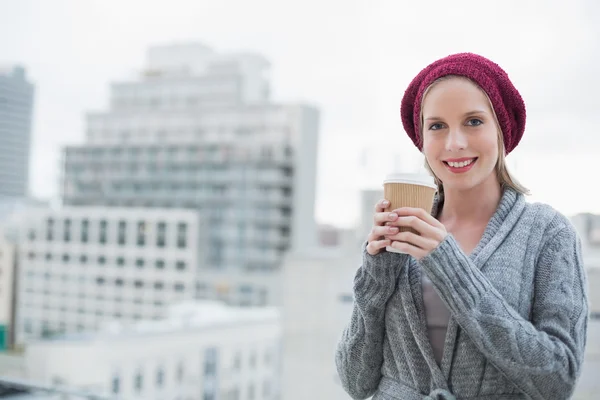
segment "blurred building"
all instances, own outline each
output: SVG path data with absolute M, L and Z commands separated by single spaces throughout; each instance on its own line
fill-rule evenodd
M 600 215 L 586 213 L 577 215 L 570 219 L 577 230 L 581 238 L 583 258 L 584 264 L 586 268 L 588 280 L 590 309 L 592 317 L 596 319 L 600 319 L 600 291 L 596 288 L 600 288 Z
M 218 54 L 203 45 L 174 45 L 151 48 L 148 53 L 148 68 L 137 81 L 112 84 L 110 108 L 107 112 L 89 114 L 87 118 L 87 144 L 65 148 L 64 156 L 63 202 L 70 206 L 114 206 L 132 208 L 185 208 L 197 210 L 206 224 L 207 248 L 201 265 L 206 265 L 202 284 L 233 299 L 241 290 L 260 303 L 271 297 L 284 254 L 290 249 L 313 248 L 318 239 L 314 215 L 317 145 L 320 115 L 316 109 L 302 104 L 273 104 L 269 100 L 268 62 L 258 54 Z M 263 287 L 255 282 L 267 282 L 267 294 Z
M 103 332 L 73 334 L 31 343 L 28 347 L 25 355 L 30 380 L 46 385 L 63 386 L 104 396 L 115 395 L 123 399 L 157 400 L 168 399 L 212 400 L 219 399 L 259 399 L 268 400 L 280 398 L 280 362 L 281 330 L 279 312 L 274 308 L 235 308 L 212 302 L 182 304 L 172 307 L 167 318 L 159 321 L 141 322 L 127 329 L 116 325 Z
M 0 230 L 0 352 L 5 351 L 13 347 L 14 340 L 15 314 L 16 299 L 17 269 L 16 244 L 7 239 L 5 235 Z
M 0 198 L 22 198 L 28 195 L 30 150 L 32 123 L 32 116 L 34 96 L 34 86 L 27 80 L 25 68 L 18 66 L 5 66 L 0 68 Z
M 196 284 L 203 267 L 200 256 L 205 250 L 204 230 L 197 212 L 193 210 L 163 209 L 130 209 L 114 207 L 66 207 L 59 209 L 31 209 L 23 225 L 18 255 L 19 267 L 16 335 L 18 344 L 30 339 L 60 333 L 99 329 L 103 322 L 115 319 L 126 322 L 163 317 L 168 304 L 196 298 L 202 289 Z
M 290 252 L 282 269 L 283 363 L 282 400 L 302 400 L 314 398 L 333 400 L 347 400 L 348 396 L 341 386 L 334 361 L 335 351 L 343 330 L 351 316 L 353 300 L 352 288 L 354 275 L 360 264 L 360 254 L 361 244 L 356 235 L 356 230 L 337 230 L 338 245 L 323 247 L 299 253 Z
M 359 210 L 360 220 L 357 234 L 361 241 L 364 241 L 371 232 L 374 222 L 375 207 L 378 202 L 383 199 L 383 188 L 379 189 L 365 189 L 360 191 L 360 212 Z

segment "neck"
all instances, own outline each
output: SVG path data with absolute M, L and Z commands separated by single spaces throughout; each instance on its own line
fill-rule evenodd
M 493 178 L 487 180 L 478 186 L 465 190 L 461 190 L 449 188 L 444 188 L 444 200 L 443 207 L 440 214 L 440 221 L 451 224 L 458 222 L 463 223 L 482 223 L 486 224 L 495 213 L 502 196 L 502 190 L 494 174 Z

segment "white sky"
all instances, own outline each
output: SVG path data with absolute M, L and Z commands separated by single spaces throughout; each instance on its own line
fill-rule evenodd
M 418 71 L 437 58 L 459 51 L 475 51 L 498 62 L 509 74 L 524 97 L 528 108 L 528 124 L 522 144 L 508 159 L 518 179 L 535 193 L 529 200 L 548 202 L 566 215 L 587 211 L 600 213 L 595 161 L 600 151 L 600 129 L 595 118 L 599 106 L 600 80 L 596 74 L 600 55 L 600 8 L 596 0 L 548 1 L 541 3 L 529 0 L 487 1 L 431 1 L 253 0 L 90 1 L 86 0 L 0 0 L 0 62 L 22 63 L 37 86 L 31 180 L 33 195 L 51 197 L 58 195 L 61 146 L 84 141 L 84 112 L 106 109 L 109 82 L 126 79 L 143 66 L 147 46 L 183 41 L 200 41 L 221 52 L 247 50 L 264 54 L 271 62 L 274 101 L 306 101 L 320 106 L 322 115 L 318 176 L 317 220 L 347 227 L 357 222 L 359 188 L 379 186 L 384 174 L 394 166 L 410 172 L 419 168 L 422 160 L 402 130 L 398 106 L 407 84 Z

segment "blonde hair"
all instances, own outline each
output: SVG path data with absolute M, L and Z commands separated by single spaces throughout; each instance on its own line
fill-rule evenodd
M 496 123 L 498 135 L 498 159 L 495 168 L 496 175 L 502 189 L 510 188 L 525 195 L 529 195 L 530 191 L 516 180 L 508 170 L 506 162 L 506 151 L 502 132 L 492 103 L 486 92 L 475 82 L 469 78 L 457 75 L 448 75 L 439 78 L 426 88 L 422 97 L 420 110 L 420 131 L 421 139 L 423 139 L 423 128 L 424 124 L 423 115 L 423 106 L 425 98 L 433 86 L 440 82 L 455 78 L 467 80 L 472 83 L 484 93 L 489 103 Z M 441 201 L 444 195 L 443 184 L 441 180 L 434 173 L 426 158 L 425 159 L 425 167 L 433 177 L 438 188 L 438 195 Z

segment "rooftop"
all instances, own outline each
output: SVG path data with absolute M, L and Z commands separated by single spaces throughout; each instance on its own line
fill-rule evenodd
M 216 301 L 196 301 L 175 305 L 170 308 L 166 319 L 143 321 L 130 325 L 125 325 L 115 321 L 106 325 L 103 330 L 96 332 L 83 332 L 53 336 L 52 338 L 43 339 L 39 342 L 79 342 L 83 341 L 90 342 L 110 339 L 111 341 L 139 337 L 147 337 L 172 333 L 190 331 L 203 331 L 235 326 L 247 326 L 253 324 L 278 321 L 280 317 L 278 309 L 274 307 L 232 307 Z

